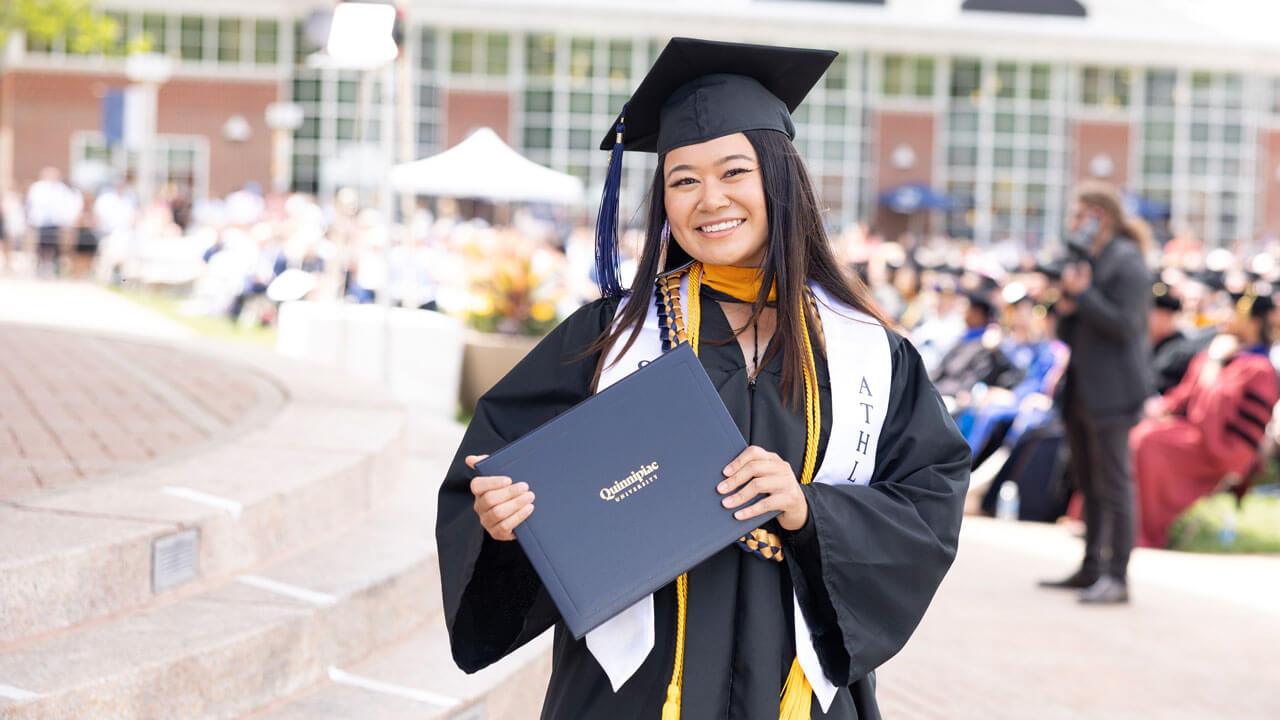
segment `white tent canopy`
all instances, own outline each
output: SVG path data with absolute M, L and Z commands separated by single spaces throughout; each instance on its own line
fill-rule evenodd
M 390 176 L 392 189 L 403 193 L 483 199 L 493 201 L 522 201 L 577 205 L 583 198 L 583 183 L 574 176 L 552 170 L 528 160 L 504 143 L 492 129 L 485 127 L 477 130 L 452 148 L 433 156 L 393 167 Z

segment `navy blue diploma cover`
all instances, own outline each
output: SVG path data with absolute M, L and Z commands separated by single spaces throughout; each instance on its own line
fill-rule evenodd
M 776 511 L 739 522 L 721 503 L 723 497 L 716 489 L 726 465 L 746 448 L 746 443 L 690 346 L 682 344 L 478 463 L 478 474 L 510 476 L 514 482 L 526 481 L 535 495 L 535 510 L 514 533 L 569 628 L 577 639 L 770 519 Z

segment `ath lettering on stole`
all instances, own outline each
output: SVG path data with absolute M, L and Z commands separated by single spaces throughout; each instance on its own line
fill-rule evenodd
M 856 460 L 847 479 L 852 482 L 860 464 L 866 458 L 870 437 L 869 431 L 871 423 L 871 414 L 874 409 L 875 400 L 866 377 L 862 376 L 858 394 L 859 398 L 865 398 L 865 400 L 860 399 L 859 404 L 864 411 L 863 428 L 859 428 L 859 435 L 857 443 L 857 453 L 863 457 Z

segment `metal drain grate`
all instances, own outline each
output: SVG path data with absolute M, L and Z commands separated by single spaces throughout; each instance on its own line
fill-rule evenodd
M 158 593 L 193 580 L 197 577 L 197 565 L 199 546 L 199 530 L 191 529 L 158 538 L 153 543 L 153 551 L 152 580 L 153 592 Z

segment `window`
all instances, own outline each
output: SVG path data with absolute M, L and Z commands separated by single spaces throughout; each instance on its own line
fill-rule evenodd
M 163 54 L 168 51 L 168 19 L 165 15 L 148 13 L 142 16 L 142 29 L 152 51 Z
M 486 65 L 485 70 L 486 74 L 497 76 L 504 76 L 508 75 L 509 53 L 509 39 L 507 34 L 493 33 L 487 37 L 486 48 Z
M 509 72 L 509 36 L 504 33 L 486 33 L 471 31 L 455 31 L 450 34 L 450 69 L 452 73 L 460 75 L 475 75 L 506 76 Z
M 611 84 L 620 84 L 625 88 L 631 73 L 631 58 L 633 50 L 633 42 L 626 40 L 610 40 L 609 45 L 609 63 L 608 76 Z
M 1067 154 L 1066 103 L 1054 80 L 1063 70 L 1050 64 L 956 58 L 951 61 L 950 100 L 943 136 L 945 165 L 941 173 L 956 203 L 973 208 L 969 213 L 952 213 L 947 220 L 948 232 L 983 243 L 1009 239 L 1032 246 L 1058 231 L 1068 182 L 1062 158 Z
M 277 21 L 260 19 L 255 21 L 254 42 L 254 52 L 255 62 L 259 64 L 275 64 L 278 59 L 279 29 Z
M 199 61 L 204 59 L 204 19 L 196 16 L 182 16 L 180 20 L 180 59 L 191 61 Z
M 1107 68 L 1095 66 L 1085 66 L 1081 72 L 1079 103 L 1088 107 L 1102 107 L 1121 108 L 1128 107 L 1130 103 L 1130 71 L 1126 68 Z
M 472 74 L 475 70 L 475 55 L 476 33 L 456 31 L 451 34 L 451 54 L 450 71 L 456 74 Z
M 932 98 L 934 91 L 934 61 L 932 57 L 918 56 L 886 55 L 882 59 L 881 92 L 884 97 L 905 97 Z
M 217 58 L 219 62 L 238 63 L 241 59 L 242 33 L 242 23 L 240 19 L 223 18 L 218 20 L 218 43 Z
M 526 37 L 526 74 L 532 77 L 549 78 L 554 74 L 555 66 L 555 36 L 548 34 L 534 34 Z
M 155 139 L 153 164 L 155 184 L 158 188 L 170 183 L 189 190 L 193 199 L 202 200 L 208 196 L 209 157 L 208 138 L 192 135 L 158 134 Z M 123 168 L 126 174 L 137 175 L 140 158 L 138 151 L 126 150 L 123 146 L 107 147 L 101 133 L 96 131 L 77 131 L 71 137 L 71 154 L 74 166 L 86 161 L 103 162 L 114 168 Z
M 586 37 L 573 37 L 570 42 L 569 70 L 571 78 L 578 83 L 594 75 L 594 39 Z
M 1252 232 L 1255 212 L 1258 117 L 1244 106 L 1244 77 L 1237 73 L 1154 69 L 1146 71 L 1147 98 L 1142 110 L 1141 136 L 1135 140 L 1140 145 L 1141 171 L 1134 188 L 1146 199 L 1167 205 L 1173 213 L 1171 218 L 1154 218 L 1158 234 L 1167 234 L 1174 225 L 1183 224 L 1210 246 L 1236 241 L 1240 232 Z M 1258 109 L 1268 110 L 1273 98 L 1258 103 Z M 1167 220 L 1171 225 L 1160 227 Z
M 125 12 L 109 10 L 103 13 L 114 29 L 112 38 L 104 49 L 104 54 L 109 57 L 124 57 L 130 29 L 129 17 Z
M 951 98 L 958 98 L 975 99 L 981 87 L 980 74 L 980 64 L 978 60 L 970 59 L 955 59 L 952 64 L 951 87 Z

